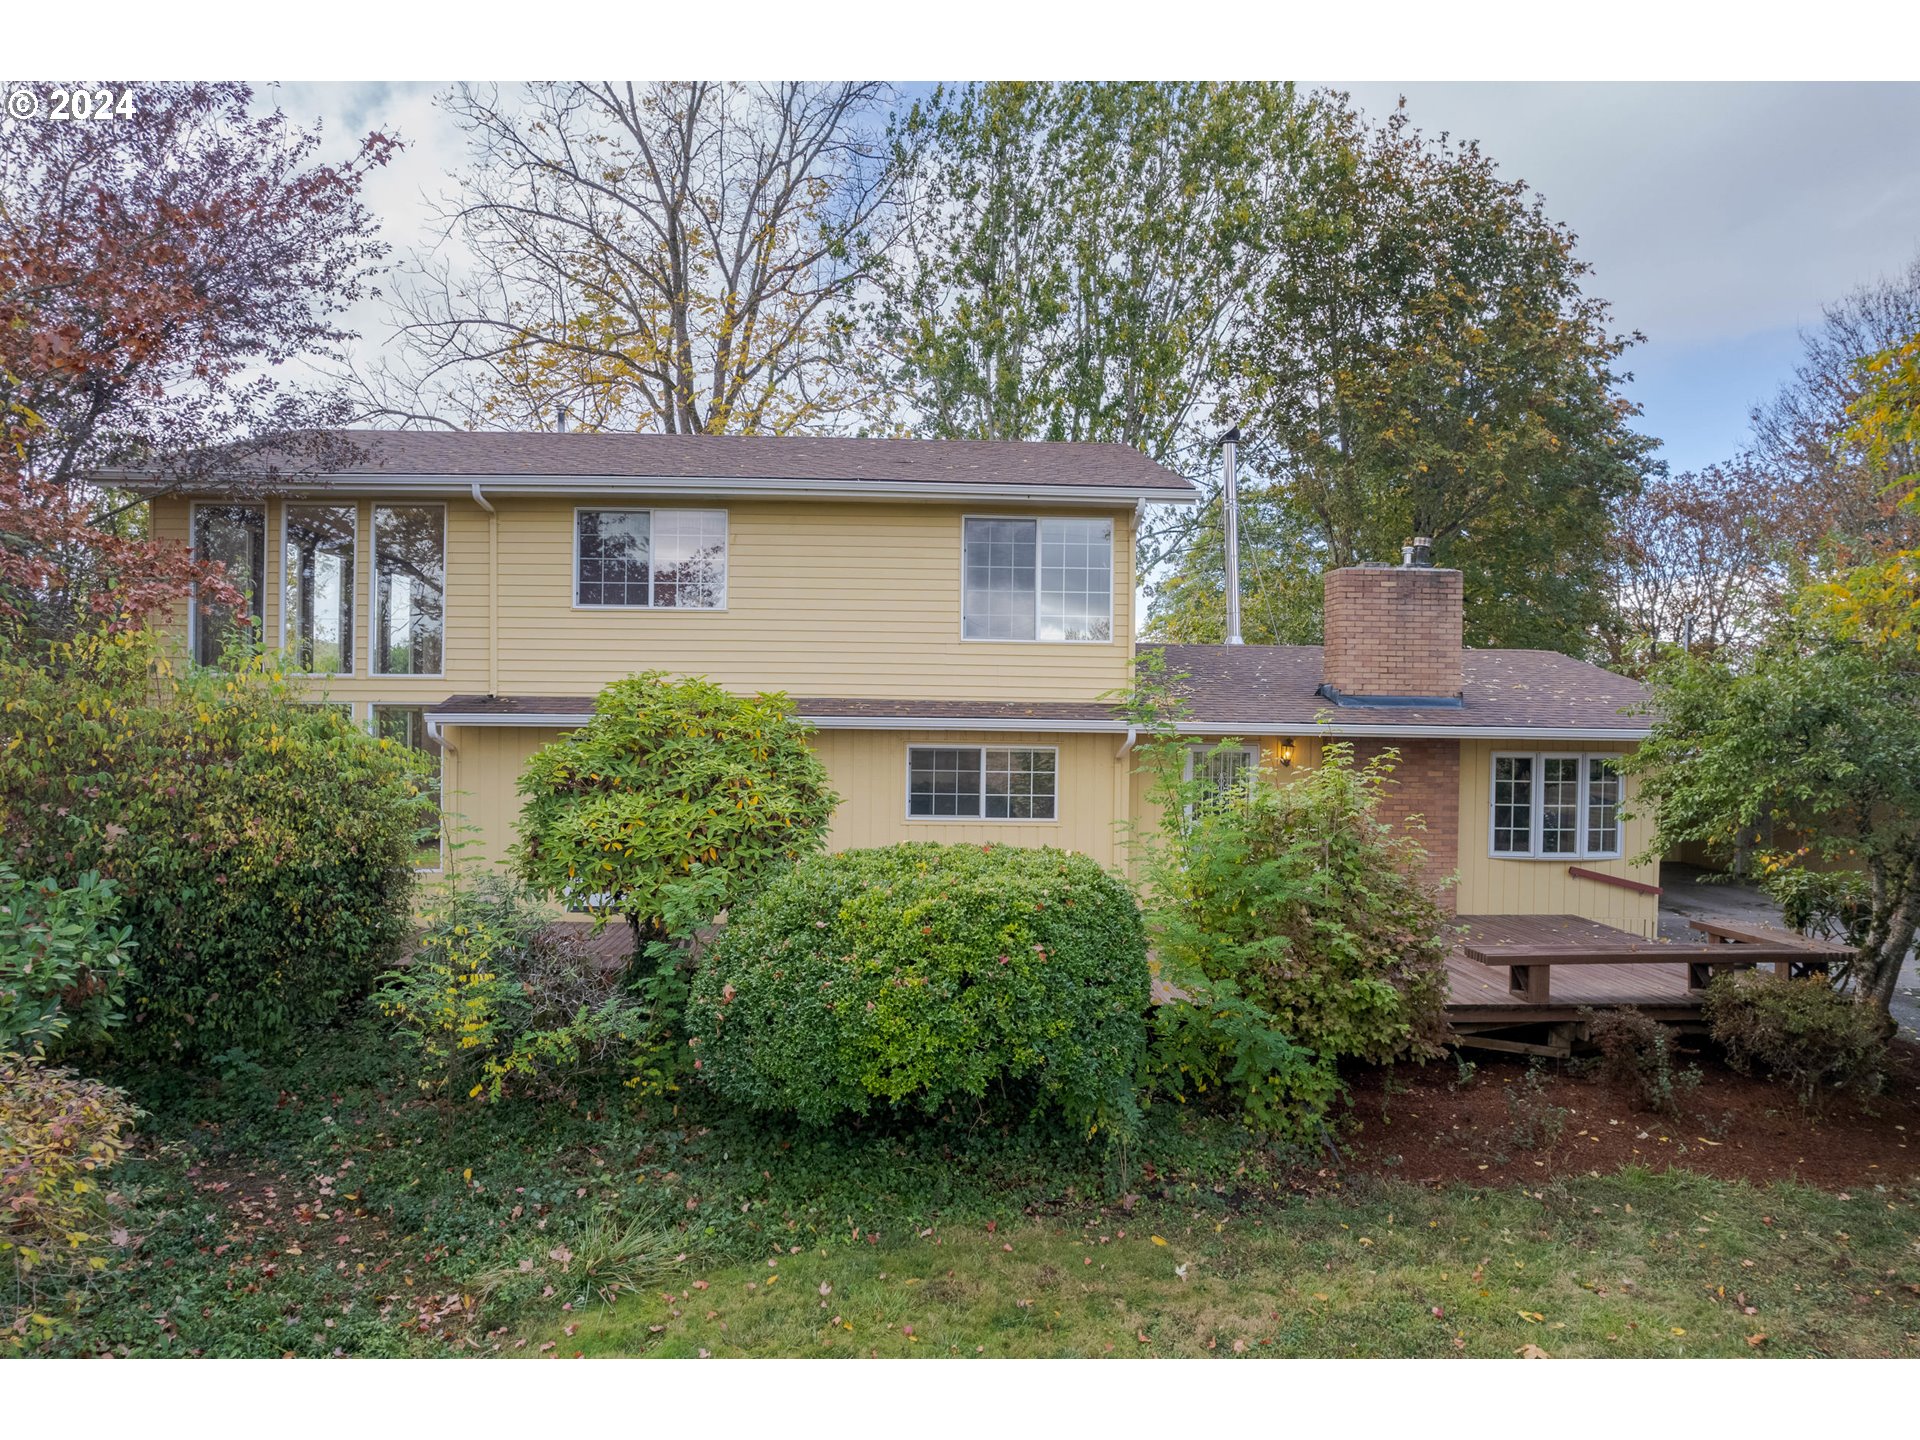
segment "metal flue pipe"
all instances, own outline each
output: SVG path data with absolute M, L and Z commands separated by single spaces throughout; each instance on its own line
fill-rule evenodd
M 1231 646 L 1244 644 L 1241 628 L 1241 597 L 1239 576 L 1238 499 L 1236 462 L 1240 433 L 1236 426 L 1224 436 L 1221 442 L 1223 453 L 1223 500 L 1226 600 L 1226 644 Z

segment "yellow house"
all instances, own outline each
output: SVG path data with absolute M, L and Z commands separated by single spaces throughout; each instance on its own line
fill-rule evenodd
M 478 432 L 362 432 L 344 435 L 349 457 L 322 474 L 254 476 L 244 495 L 161 493 L 150 502 L 153 531 L 225 562 L 249 598 L 242 616 L 197 601 L 172 620 L 180 645 L 208 664 L 239 621 L 285 651 L 320 695 L 377 731 L 440 756 L 444 805 L 467 840 L 460 863 L 501 859 L 512 838 L 518 774 L 530 752 L 586 719 L 601 686 L 642 669 L 705 676 L 732 689 L 792 694 L 842 799 L 830 840 L 838 848 L 916 839 L 1056 845 L 1124 864 L 1122 827 L 1145 810 L 1129 726 L 1109 698 L 1130 684 L 1136 662 L 1135 539 L 1145 506 L 1194 504 L 1191 485 L 1127 447 L 1095 444 Z M 1571 913 L 1651 933 L 1653 879 L 1629 864 L 1647 837 L 1620 813 L 1629 788 L 1609 760 L 1644 736 L 1637 686 L 1589 665 L 1541 652 L 1462 652 L 1458 573 L 1411 566 L 1337 571 L 1327 581 L 1327 647 L 1168 647 L 1169 670 L 1184 674 L 1196 751 L 1231 736 L 1277 777 L 1312 763 L 1330 736 L 1400 751 L 1395 806 L 1423 820 L 1433 877 L 1466 913 Z

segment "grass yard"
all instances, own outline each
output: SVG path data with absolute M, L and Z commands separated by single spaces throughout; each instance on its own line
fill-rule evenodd
M 317 1037 L 307 1052 L 269 1070 L 242 1063 L 222 1075 L 120 1075 L 147 1113 L 137 1151 L 109 1172 L 111 1237 L 104 1270 L 37 1274 L 15 1289 L 14 1354 L 235 1355 L 1475 1355 L 1920 1355 L 1920 1190 L 1895 1110 L 1811 1122 L 1762 1087 L 1716 1072 L 1697 1092 L 1713 1110 L 1682 1126 L 1653 1126 L 1592 1077 L 1557 1075 L 1516 1112 L 1510 1095 L 1525 1069 L 1433 1067 L 1360 1089 L 1344 1161 L 1275 1154 L 1230 1122 L 1160 1106 L 1124 1162 L 1101 1146 L 989 1114 L 815 1135 L 728 1114 L 696 1095 L 676 1114 L 637 1115 L 617 1085 L 583 1103 L 441 1101 L 411 1091 L 375 1021 Z M 1778 1149 L 1777 1128 L 1796 1136 L 1778 1171 L 1755 1168 Z M 1552 1110 L 1566 1111 L 1552 1141 L 1534 1134 Z
M 538 1353 L 567 1355 L 860 1356 L 1509 1356 L 1537 1349 L 1549 1356 L 1920 1355 L 1920 1213 L 1911 1194 L 1838 1197 L 1795 1186 L 1764 1190 L 1685 1175 L 1638 1172 L 1535 1190 L 1434 1190 L 1387 1182 L 1256 1210 L 1166 1205 L 995 1225 L 955 1225 L 874 1245 L 838 1244 L 720 1268 L 693 1266 L 658 1290 L 593 1305 L 538 1331 Z

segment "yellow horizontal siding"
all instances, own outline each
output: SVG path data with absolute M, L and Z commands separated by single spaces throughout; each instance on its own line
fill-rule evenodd
M 737 691 L 776 690 L 823 697 L 1086 701 L 1127 684 L 1133 650 L 1133 512 L 1114 510 L 1113 641 L 1095 644 L 962 642 L 961 638 L 961 525 L 965 514 L 1045 514 L 1033 507 L 765 501 L 726 501 L 729 524 L 728 605 L 724 611 L 575 609 L 572 602 L 574 500 L 501 496 L 498 506 L 498 617 L 490 634 L 488 516 L 470 500 L 447 500 L 446 674 L 434 679 L 369 675 L 371 500 L 359 498 L 360 541 L 356 567 L 356 671 L 323 682 L 335 699 L 413 703 L 454 693 L 591 696 L 609 682 L 646 669 L 702 675 Z M 282 500 L 270 501 L 266 620 L 269 641 L 280 639 Z M 187 500 L 169 497 L 152 502 L 155 529 L 187 540 Z M 312 497 L 341 504 L 338 494 Z

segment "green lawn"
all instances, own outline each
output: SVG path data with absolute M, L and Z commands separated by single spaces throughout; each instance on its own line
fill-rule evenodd
M 1920 1355 L 1920 1213 L 1913 1196 L 1857 1195 L 1846 1201 L 1800 1188 L 1764 1190 L 1689 1177 L 1639 1173 L 1538 1191 L 1423 1190 L 1395 1183 L 1284 1204 L 1249 1215 L 1175 1206 L 998 1225 L 941 1226 L 875 1246 L 847 1242 L 712 1268 L 695 1265 L 657 1286 L 535 1328 L 531 1353 L 683 1356 L 877 1355 L 1100 1356 L 1104 1355 L 1511 1356 L 1532 1345 L 1552 1356 Z
M 395 1069 L 395 1052 L 370 1020 L 322 1037 L 289 1062 L 217 1075 L 120 1074 L 146 1112 L 139 1151 L 107 1174 L 113 1235 L 104 1270 L 38 1274 L 11 1299 L 35 1316 L 9 1348 L 51 1354 L 206 1355 L 869 1355 L 1510 1355 L 1532 1343 L 1552 1355 L 1920 1355 L 1920 1191 L 1864 1185 L 1843 1194 L 1645 1173 L 1434 1188 L 1363 1175 L 1341 1182 L 1266 1150 L 1235 1125 L 1178 1108 L 1158 1107 L 1125 1158 L 1049 1127 L 987 1114 L 818 1134 L 739 1117 L 694 1095 L 675 1113 L 636 1114 L 617 1083 L 584 1099 L 484 1104 L 423 1099 Z

